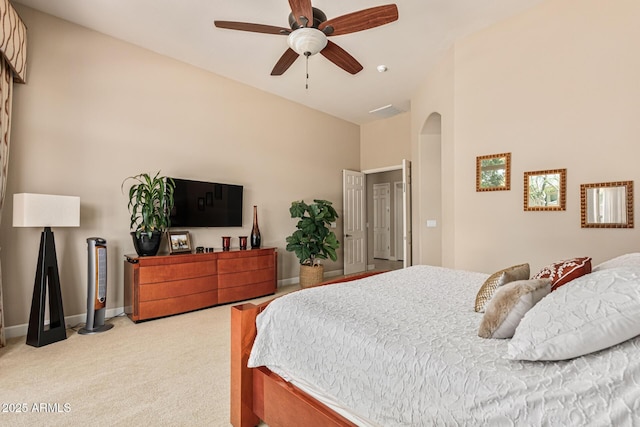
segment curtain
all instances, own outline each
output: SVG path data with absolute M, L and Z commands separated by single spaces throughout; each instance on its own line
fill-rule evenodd
M 6 186 L 6 180 L 8 163 L 11 108 L 12 92 L 12 73 L 3 56 L 0 60 L 0 136 L 1 139 L 0 144 L 0 220 L 1 218 Z M 0 267 L 0 347 L 5 346 L 4 321 L 4 317 L 2 293 L 1 266 Z
M 11 122 L 13 83 L 15 81 L 25 83 L 26 69 L 26 27 L 8 0 L 0 0 L 0 128 L 0 219 L 1 221 L 6 188 L 6 180 L 8 168 Z M 2 276 L 0 267 L 0 347 L 4 347 L 6 343 L 4 329 L 4 316 L 2 290 Z

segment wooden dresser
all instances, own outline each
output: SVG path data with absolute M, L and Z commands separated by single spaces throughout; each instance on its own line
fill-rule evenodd
M 275 248 L 263 248 L 259 249 L 222 251 L 196 254 L 182 254 L 147 257 L 128 255 L 124 262 L 125 312 L 134 322 L 186 312 L 215 305 L 244 300 L 275 293 L 277 281 L 277 252 Z

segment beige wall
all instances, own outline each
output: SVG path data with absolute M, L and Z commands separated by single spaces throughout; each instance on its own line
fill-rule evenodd
M 16 5 L 29 30 L 28 84 L 15 86 L 12 137 L 6 204 L 0 230 L 5 317 L 7 327 L 27 323 L 33 288 L 40 230 L 12 228 L 12 194 L 23 192 L 76 195 L 81 197 L 81 227 L 74 229 L 54 229 L 62 286 L 64 309 L 67 316 L 86 312 L 86 238 L 96 236 L 107 238 L 109 251 L 108 308 L 123 307 L 122 255 L 134 252 L 128 229 L 127 199 L 119 189 L 124 178 L 133 174 L 161 170 L 164 175 L 244 185 L 244 228 L 192 229 L 193 245 L 221 247 L 220 236 L 249 234 L 253 204 L 257 205 L 263 245 L 279 247 L 279 279 L 297 277 L 297 258 L 284 250 L 286 236 L 294 230 L 295 224 L 287 212 L 292 200 L 317 198 L 330 199 L 342 214 L 342 169 L 360 169 L 359 127 L 266 93 L 24 7 Z M 306 140 L 290 138 L 292 125 L 308 130 Z M 337 263 L 327 263 L 327 271 L 342 269 L 342 259 Z M 343 233 L 341 219 L 336 233 Z
M 529 262 L 534 272 L 550 262 L 563 258 L 588 255 L 597 263 L 618 254 L 638 250 L 639 233 L 637 229 L 580 229 L 580 183 L 587 183 L 638 179 L 640 173 L 636 160 L 639 154 L 640 117 L 640 57 L 637 53 L 640 47 L 640 3 L 634 0 L 614 0 L 605 4 L 596 0 L 550 0 L 519 16 L 501 23 L 458 42 L 441 66 L 447 73 L 432 72 L 412 101 L 413 154 L 419 151 L 419 132 L 430 112 L 441 110 L 443 117 L 443 150 L 453 150 L 454 157 L 443 158 L 444 173 L 451 173 L 454 199 L 453 232 L 454 258 L 448 264 L 460 268 L 489 272 L 514 263 Z M 523 172 L 567 167 L 567 210 L 563 212 L 523 212 Z M 512 191 L 475 193 L 475 156 L 500 152 L 512 152 Z
M 402 159 L 411 159 L 411 136 L 410 132 L 411 114 L 408 112 L 399 114 L 390 118 L 379 120 L 362 125 L 360 132 L 362 149 L 360 155 L 360 159 L 362 170 L 369 170 L 394 166 L 402 165 Z

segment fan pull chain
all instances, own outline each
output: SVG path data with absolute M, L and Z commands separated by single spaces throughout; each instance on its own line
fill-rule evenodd
M 306 76 L 305 89 L 308 90 L 309 84 L 308 86 L 309 76 L 309 60 L 310 54 L 307 52 L 304 53 L 304 54 L 306 58 Z

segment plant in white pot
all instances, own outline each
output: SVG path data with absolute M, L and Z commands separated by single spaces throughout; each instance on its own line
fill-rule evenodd
M 162 235 L 170 226 L 170 213 L 174 203 L 174 192 L 175 184 L 172 179 L 160 175 L 159 170 L 153 177 L 147 173 L 143 173 L 126 178 L 122 183 L 121 190 L 129 179 L 134 181 L 128 192 L 129 198 L 128 207 L 130 214 L 130 224 L 131 234 L 136 252 L 141 256 L 153 256 L 157 254 L 162 240 Z
M 337 260 L 337 251 L 339 243 L 334 232 L 329 227 L 339 216 L 330 201 L 315 199 L 313 204 L 307 204 L 303 201 L 293 201 L 289 210 L 292 218 L 299 218 L 296 231 L 290 236 L 286 238 L 287 243 L 286 250 L 295 253 L 300 263 L 300 286 L 307 287 L 319 283 L 323 280 L 324 267 L 318 260 L 325 259 Z

